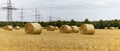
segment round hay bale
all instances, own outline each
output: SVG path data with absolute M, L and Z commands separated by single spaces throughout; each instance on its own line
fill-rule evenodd
M 108 27 L 103 28 L 106 29 L 108 29 Z
M 119 27 L 115 27 L 115 29 L 119 29 Z
M 116 28 L 114 27 L 110 27 L 110 30 L 114 30 Z
M 47 31 L 54 31 L 55 29 L 55 27 L 51 25 L 50 25 L 46 27 Z
M 79 27 L 79 31 L 81 28 L 82 27 Z
M 10 25 L 4 26 L 4 29 L 7 30 L 12 31 L 13 29 L 14 28 Z
M 25 32 L 29 34 L 40 34 L 42 30 L 42 28 L 40 24 L 38 23 L 27 23 L 25 26 Z
M 55 30 L 58 30 L 60 28 L 56 27 L 55 26 Z
M 71 27 L 67 25 L 63 25 L 59 27 L 61 28 L 58 30 L 62 33 L 71 33 L 72 31 Z
M 13 28 L 16 30 L 20 30 L 20 28 L 21 27 L 17 26 Z
M 71 26 L 72 32 L 75 33 L 79 33 L 79 27 L 75 26 Z
M 83 34 L 87 34 L 92 35 L 96 32 L 95 31 L 94 25 L 90 24 L 85 24 L 81 25 L 80 33 Z
M 2 29 L 7 30 L 7 27 L 5 26 L 2 27 L 4 28 Z

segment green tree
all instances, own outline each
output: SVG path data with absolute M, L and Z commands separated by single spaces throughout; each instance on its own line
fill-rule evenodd
M 59 20 L 56 22 L 56 26 L 60 27 L 62 25 L 62 21 L 60 20 Z
M 85 23 L 89 24 L 90 23 L 88 19 L 86 18 L 84 22 Z
M 114 27 L 119 27 L 119 22 L 116 18 L 113 22 L 114 23 Z
M 40 22 L 40 24 L 44 27 L 45 27 L 49 24 L 46 22 Z
M 76 25 L 76 21 L 73 20 L 75 19 L 71 19 L 69 26 L 70 25 Z
M 102 28 L 102 30 L 105 26 L 105 22 L 102 20 L 100 20 L 99 23 L 99 28 Z

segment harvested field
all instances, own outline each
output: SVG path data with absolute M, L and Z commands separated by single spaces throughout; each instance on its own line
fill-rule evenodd
M 113 30 L 97 29 L 95 30 L 95 34 L 93 35 L 85 35 L 78 33 L 60 33 L 59 30 L 53 31 L 55 32 L 50 32 L 46 30 L 43 29 L 41 34 L 39 35 L 40 34 L 36 35 L 26 34 L 24 30 L 24 29 L 9 31 L 1 29 L 0 30 L 0 51 L 120 51 L 120 30 Z

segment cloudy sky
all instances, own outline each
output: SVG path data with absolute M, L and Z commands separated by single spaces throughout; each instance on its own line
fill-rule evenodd
M 53 18 L 52 20 L 58 20 L 59 17 L 61 20 L 65 20 L 69 21 L 69 20 L 73 19 L 77 21 L 82 21 L 86 19 L 87 18 L 91 21 L 96 21 L 101 19 L 105 20 L 120 19 L 120 0 L 12 0 L 13 4 L 13 6 L 20 9 L 22 7 L 24 7 L 24 13 L 25 11 L 24 15 L 25 19 L 24 17 L 24 21 L 35 21 L 34 16 L 35 18 L 34 14 L 35 16 L 35 12 L 34 12 L 36 8 L 38 9 L 41 16 L 41 21 L 46 21 L 50 20 L 48 18 L 50 15 L 54 17 Z M 13 16 L 13 20 L 15 21 L 19 21 L 20 19 L 20 10 L 16 10 L 18 11 L 14 11 Z M 6 19 L 6 10 L 1 9 L 0 11 L 0 15 L 1 15 L 0 21 L 5 21 Z M 7 0 L 1 0 L 0 3 L 0 7 L 2 7 L 6 6 L 6 4 Z

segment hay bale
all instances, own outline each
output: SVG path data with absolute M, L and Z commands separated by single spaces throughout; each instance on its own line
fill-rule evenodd
M 51 25 L 50 25 L 46 27 L 47 31 L 54 31 L 55 29 L 55 27 Z
M 72 31 L 71 27 L 68 25 L 64 25 L 60 26 L 59 32 L 60 31 L 62 33 L 71 33 Z
M 12 31 L 13 29 L 14 28 L 10 25 L 7 25 L 2 28 L 5 30 L 7 30 Z
M 79 31 L 81 28 L 82 27 L 79 27 Z
M 115 27 L 115 29 L 119 29 L 119 27 Z
M 108 27 L 103 28 L 106 29 L 108 29 Z
M 115 30 L 115 27 L 110 27 L 110 30 Z
M 60 28 L 56 27 L 55 26 L 55 30 L 58 30 Z
M 95 31 L 94 25 L 90 24 L 85 24 L 81 25 L 80 33 L 83 34 L 87 34 L 92 35 L 96 32 Z
M 25 32 L 29 34 L 40 34 L 42 30 L 42 28 L 40 24 L 38 23 L 27 23 L 25 26 Z
M 7 27 L 5 26 L 2 27 L 4 28 L 2 29 L 7 30 Z
M 79 33 L 79 27 L 75 26 L 71 26 L 72 32 L 75 33 Z
M 19 26 L 15 26 L 14 29 L 16 30 L 20 30 L 20 27 Z

